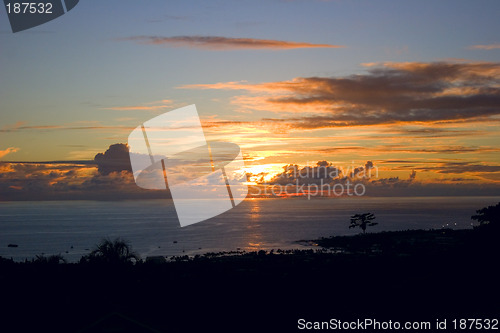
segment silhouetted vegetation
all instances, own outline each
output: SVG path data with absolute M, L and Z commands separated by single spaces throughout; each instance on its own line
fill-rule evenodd
M 140 259 L 139 255 L 133 251 L 131 245 L 126 241 L 120 238 L 117 238 L 113 240 L 107 238 L 102 240 L 101 243 L 97 244 L 95 249 L 88 255 L 83 257 L 81 260 L 82 263 L 94 263 L 114 265 L 120 264 L 133 263 Z
M 480 226 L 485 227 L 492 229 L 500 229 L 500 202 L 494 206 L 490 206 L 480 209 L 476 211 L 477 215 L 471 216 L 471 219 L 478 221 Z
M 367 232 L 366 231 L 367 226 L 373 226 L 378 224 L 379 223 L 375 222 L 372 221 L 376 218 L 375 217 L 373 213 L 364 213 L 362 214 L 356 214 L 352 216 L 351 216 L 349 229 L 350 228 L 360 227 L 361 228 L 363 233 Z
M 59 255 L 49 255 L 51 256 L 38 255 L 34 258 L 32 262 L 38 264 L 49 264 L 53 265 L 57 264 L 66 263 L 66 261 L 62 255 L 58 254 Z

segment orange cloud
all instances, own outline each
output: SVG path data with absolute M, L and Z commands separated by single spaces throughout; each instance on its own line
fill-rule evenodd
M 186 85 L 179 88 L 198 89 L 242 90 L 248 91 L 250 95 L 235 96 L 231 102 L 243 109 L 274 112 L 282 117 L 261 119 L 265 123 L 273 123 L 283 128 L 310 129 L 404 123 L 424 124 L 455 123 L 476 121 L 498 121 L 500 100 L 500 89 L 497 78 L 500 74 L 500 63 L 482 62 L 441 62 L 429 63 L 407 62 L 405 63 L 385 63 L 381 65 L 371 65 L 367 74 L 355 75 L 344 77 L 319 77 L 297 78 L 287 81 L 259 83 L 232 82 L 209 84 Z M 296 117 L 283 117 L 288 113 L 296 113 Z
M 8 154 L 17 152 L 18 150 L 19 152 L 19 148 L 14 147 L 10 147 L 4 150 L 0 150 L 0 158 L 2 158 Z
M 86 199 L 95 200 L 151 198 L 169 198 L 169 191 L 151 191 L 143 190 L 136 186 L 134 179 L 130 171 L 130 162 L 128 158 L 128 148 L 123 144 L 115 144 L 103 153 L 97 154 L 94 160 L 80 161 L 25 162 L 0 162 L 0 200 L 53 200 Z
M 156 110 L 167 107 L 168 106 L 125 106 L 121 107 L 115 107 L 104 108 L 102 109 L 114 110 L 123 111 L 134 110 L 132 111 L 139 110 Z
M 292 90 L 293 88 L 301 85 L 302 83 L 301 78 L 297 78 L 289 81 L 275 82 L 252 84 L 246 81 L 221 82 L 213 84 L 199 84 L 183 85 L 176 88 L 180 89 L 200 89 L 235 90 L 243 90 L 251 92 L 263 92 L 282 91 L 284 92 Z
M 451 154 L 455 156 L 457 154 L 484 153 L 496 153 L 500 152 L 500 148 L 487 146 L 463 146 L 435 145 L 431 147 L 421 146 L 416 146 L 408 147 L 404 145 L 399 145 L 395 144 L 393 145 L 380 145 L 367 147 L 361 146 L 322 147 L 304 150 L 297 149 L 296 152 L 309 153 L 313 152 L 319 154 L 337 154 L 345 152 L 351 154 L 354 152 L 365 151 L 374 154 L 380 154 L 385 153 L 386 155 L 392 153 L 408 153 L 412 156 L 417 156 L 421 154 Z
M 31 130 L 99 130 L 122 131 L 131 131 L 136 127 L 116 126 L 95 125 L 91 126 L 77 126 L 77 123 L 70 124 L 56 125 L 24 125 L 25 123 L 18 122 L 17 124 L 5 126 L 0 129 L 0 133 L 3 132 L 15 132 Z
M 127 111 L 148 110 L 157 110 L 172 107 L 172 101 L 170 100 L 162 100 L 158 105 L 158 102 L 146 103 L 146 105 L 130 106 L 121 106 L 113 107 L 101 108 L 104 109 L 108 110 Z
M 174 36 L 170 37 L 152 36 L 136 36 L 123 39 L 139 42 L 143 44 L 154 45 L 159 45 L 175 47 L 185 47 L 212 50 L 228 50 L 251 49 L 263 49 L 278 50 L 304 48 L 340 48 L 345 47 L 340 45 L 324 44 L 315 44 L 311 43 L 262 39 L 248 38 L 237 38 L 214 36 Z
M 0 128 L 0 132 L 10 132 L 15 131 L 24 126 L 26 123 L 22 121 L 19 121 L 14 124 L 10 125 L 5 125 Z
M 500 43 L 493 43 L 495 44 L 478 45 L 474 45 L 469 47 L 469 49 L 480 49 L 485 50 L 500 49 Z

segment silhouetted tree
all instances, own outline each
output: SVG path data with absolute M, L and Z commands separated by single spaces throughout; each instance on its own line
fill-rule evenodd
M 365 213 L 361 214 L 356 214 L 352 216 L 351 216 L 349 229 L 350 228 L 360 227 L 364 234 L 366 231 L 366 227 L 369 226 L 373 226 L 379 224 L 375 222 L 372 221 L 376 218 L 375 217 L 373 213 Z
M 480 226 L 487 226 L 490 228 L 500 228 L 500 202 L 498 204 L 494 206 L 490 206 L 477 210 L 476 211 L 477 215 L 471 216 L 471 219 L 479 221 Z
M 96 262 L 110 264 L 117 264 L 130 263 L 136 261 L 136 262 L 140 259 L 137 253 L 133 252 L 131 245 L 126 241 L 120 238 L 117 238 L 113 240 L 106 238 L 101 241 L 101 243 L 97 244 L 95 249 L 87 256 L 86 256 L 84 261 L 92 262 Z

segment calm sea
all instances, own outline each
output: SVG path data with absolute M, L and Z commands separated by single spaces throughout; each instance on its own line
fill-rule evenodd
M 500 197 L 456 197 L 380 198 L 359 197 L 355 198 L 325 198 L 309 200 L 304 198 L 284 199 L 248 199 L 235 208 L 214 218 L 183 228 L 179 226 L 171 201 L 163 200 L 106 202 L 100 201 L 15 202 L 0 202 L 0 256 L 17 260 L 30 259 L 39 254 L 61 254 L 69 261 L 77 261 L 82 255 L 86 254 L 104 237 L 121 237 L 129 241 L 135 250 L 143 257 L 159 255 L 169 256 L 202 254 L 207 252 L 230 251 L 239 249 L 249 251 L 260 250 L 306 248 L 295 241 L 335 235 L 347 235 L 360 232 L 349 228 L 349 216 L 357 213 L 370 212 L 375 214 L 378 225 L 370 228 L 370 232 L 394 230 L 441 228 L 445 226 L 453 228 L 471 228 L 471 217 L 476 210 L 500 202 Z M 7 247 L 16 243 L 19 247 Z

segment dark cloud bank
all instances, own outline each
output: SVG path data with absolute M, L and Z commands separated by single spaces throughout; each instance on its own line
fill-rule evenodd
M 253 84 L 215 84 L 186 86 L 191 88 L 214 89 L 233 89 L 264 92 L 265 98 L 255 100 L 255 105 L 248 103 L 244 107 L 257 110 L 275 110 L 279 105 L 279 110 L 286 111 L 288 107 L 292 111 L 307 107 L 316 111 L 313 115 L 261 119 L 265 123 L 272 123 L 294 129 L 312 129 L 336 127 L 378 125 L 401 123 L 434 124 L 487 121 L 499 121 L 491 117 L 500 115 L 500 63 L 460 63 L 436 62 L 434 63 L 404 63 L 370 67 L 367 74 L 354 75 L 346 77 L 301 77 L 288 81 Z M 221 121 L 220 126 L 227 125 Z
M 113 144 L 103 153 L 98 153 L 92 161 L 75 161 L 65 162 L 61 161 L 40 163 L 6 162 L 0 163 L 0 201 L 25 200 L 114 200 L 141 199 L 170 199 L 170 192 L 163 190 L 145 190 L 136 186 L 131 170 L 127 144 Z M 276 184 L 284 185 L 298 181 L 299 184 L 341 184 L 347 181 L 362 183 L 366 186 L 366 196 L 394 196 L 465 195 L 469 196 L 484 195 L 500 195 L 500 186 L 496 183 L 482 183 L 463 177 L 457 177 L 444 182 L 421 182 L 416 175 L 418 171 L 432 171 L 445 174 L 452 173 L 479 172 L 489 174 L 495 174 L 500 171 L 498 167 L 479 166 L 468 163 L 462 164 L 454 162 L 435 166 L 415 167 L 416 172 L 410 170 L 407 178 L 402 179 L 398 177 L 382 178 L 376 177 L 376 164 L 368 160 L 364 165 L 346 169 L 339 168 L 327 161 L 320 161 L 314 166 L 301 167 L 293 164 L 284 166 L 284 171 L 265 183 L 262 179 L 259 184 L 265 186 Z
M 92 161 L 72 161 L 66 162 L 62 161 L 34 163 L 10 162 L 0 163 L 0 201 L 19 200 L 108 200 L 171 198 L 168 191 L 143 190 L 135 184 L 131 170 L 127 144 L 113 144 L 103 153 L 98 153 Z
M 283 172 L 276 175 L 268 181 L 264 181 L 265 174 L 249 174 L 249 176 L 257 176 L 257 183 L 261 186 L 273 186 L 278 185 L 282 188 L 288 184 L 294 184 L 310 186 L 323 186 L 323 190 L 327 191 L 328 186 L 332 187 L 337 184 L 362 184 L 366 189 L 365 196 L 378 196 L 385 197 L 402 196 L 406 197 L 417 196 L 500 196 L 500 183 L 482 183 L 475 179 L 460 177 L 451 178 L 446 180 L 435 180 L 431 182 L 424 182 L 417 179 L 417 170 L 426 171 L 431 170 L 438 173 L 457 173 L 474 172 L 487 175 L 499 172 L 498 167 L 484 166 L 480 168 L 467 168 L 471 165 L 467 163 L 462 164 L 453 162 L 448 164 L 443 163 L 435 167 L 422 167 L 409 171 L 407 178 L 393 177 L 379 178 L 376 165 L 372 161 L 368 161 L 362 166 L 353 166 L 346 168 L 336 167 L 333 163 L 326 161 L 318 161 L 316 165 L 302 167 L 291 164 L 283 167 Z M 290 187 L 290 193 L 294 193 L 294 188 Z

